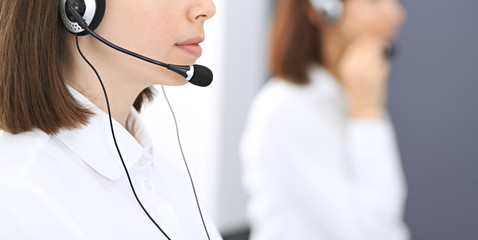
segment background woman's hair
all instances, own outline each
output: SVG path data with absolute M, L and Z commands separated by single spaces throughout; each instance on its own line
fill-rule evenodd
M 307 16 L 305 9 L 306 4 L 309 4 L 307 0 L 278 0 L 275 13 L 272 29 L 271 41 L 270 62 L 271 74 L 276 77 L 279 77 L 291 82 L 298 84 L 305 84 L 308 82 L 307 69 L 310 64 L 314 62 L 321 63 L 319 44 L 320 36 L 316 26 L 311 23 Z
M 0 129 L 15 134 L 32 130 L 38 128 L 49 134 L 57 133 L 61 128 L 77 128 L 87 123 L 92 113 L 77 102 L 67 88 L 63 80 L 66 76 L 62 76 L 62 64 L 68 64 L 70 53 L 65 42 L 67 32 L 58 16 L 58 10 L 59 0 L 0 0 Z M 144 100 L 152 100 L 153 92 L 148 88 L 139 95 L 134 104 L 135 108 L 139 111 Z

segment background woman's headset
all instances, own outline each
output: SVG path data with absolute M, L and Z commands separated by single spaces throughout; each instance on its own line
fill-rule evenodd
M 344 11 L 344 5 L 342 1 L 343 0 L 309 0 L 310 3 L 318 13 L 323 15 L 329 22 L 335 22 L 339 20 L 342 16 Z M 395 55 L 396 51 L 396 47 L 393 43 L 389 45 L 384 49 L 384 54 L 385 58 L 390 59 Z
M 308 0 L 311 4 L 316 10 L 318 12 L 324 15 L 327 20 L 332 22 L 336 21 L 341 18 L 344 8 L 343 4 L 341 0 Z

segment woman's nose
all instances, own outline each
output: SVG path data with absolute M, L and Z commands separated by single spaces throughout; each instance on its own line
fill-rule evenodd
M 195 0 L 193 5 L 190 9 L 189 12 L 189 17 L 191 21 L 204 20 L 204 21 L 214 16 L 216 12 L 216 8 L 215 5 L 212 0 Z

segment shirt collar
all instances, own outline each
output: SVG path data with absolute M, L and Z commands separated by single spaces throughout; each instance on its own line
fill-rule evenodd
M 311 82 L 310 86 L 311 90 L 315 92 L 317 96 L 326 97 L 340 98 L 344 98 L 345 94 L 339 82 L 327 69 L 322 66 L 318 64 L 311 64 L 308 68 L 308 75 Z
M 89 120 L 88 124 L 74 130 L 63 129 L 57 134 L 57 138 L 75 153 L 86 163 L 97 172 L 106 177 L 112 180 L 116 180 L 123 176 L 125 172 L 117 151 L 113 141 L 108 115 L 96 106 L 84 96 L 68 85 L 68 88 L 75 99 L 94 114 Z M 126 125 L 130 132 L 113 119 L 113 126 L 117 142 L 126 166 L 129 170 L 144 154 L 151 154 L 153 152 L 151 139 L 139 117 L 138 113 L 133 107 L 128 117 Z
M 338 81 L 326 68 L 321 65 L 317 64 L 310 64 L 308 68 L 308 73 L 309 77 L 312 82 L 323 81 L 331 82 L 336 83 L 337 83 L 338 86 Z

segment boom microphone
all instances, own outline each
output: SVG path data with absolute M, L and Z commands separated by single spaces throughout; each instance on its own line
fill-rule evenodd
M 213 75 L 212 71 L 208 68 L 204 66 L 196 64 L 192 66 L 182 66 L 169 64 L 166 68 L 181 75 L 182 76 L 192 84 L 197 86 L 206 87 L 210 85 L 212 81 L 213 77 Z M 193 77 L 189 77 L 189 72 L 191 72 Z
M 75 8 L 75 6 L 69 5 L 67 9 L 69 10 L 68 14 L 76 20 L 79 25 L 94 37 L 106 45 L 116 50 L 131 56 L 156 65 L 163 67 L 180 75 L 192 84 L 198 86 L 205 87 L 210 85 L 213 80 L 213 75 L 212 71 L 208 68 L 204 66 L 196 64 L 192 66 L 187 66 L 168 64 L 152 59 L 128 50 L 120 47 L 110 42 L 97 34 L 89 28 L 86 22 L 79 14 Z
M 392 42 L 392 44 L 390 44 L 385 48 L 383 53 L 385 58 L 388 60 L 391 60 L 396 54 L 396 44 L 395 46 Z

